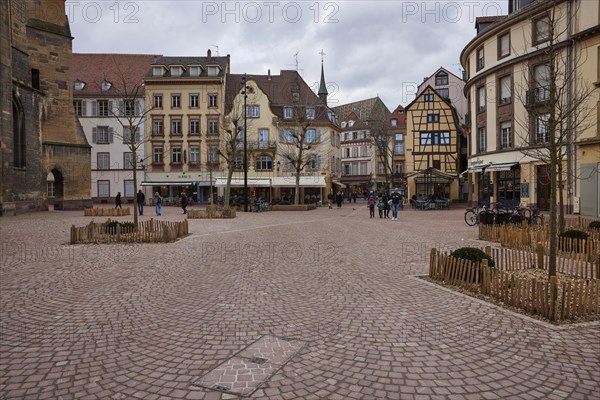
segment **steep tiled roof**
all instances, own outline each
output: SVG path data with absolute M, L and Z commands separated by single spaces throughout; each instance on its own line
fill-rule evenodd
M 92 96 L 96 95 L 109 96 L 114 96 L 125 93 L 126 91 L 131 92 L 131 88 L 137 85 L 139 87 L 143 82 L 143 78 L 149 67 L 161 55 L 131 54 L 95 54 L 73 53 L 73 79 L 85 83 L 83 90 L 74 90 L 74 96 Z M 111 83 L 110 89 L 102 92 L 101 83 L 105 80 Z
M 345 117 L 351 112 L 355 112 L 363 121 L 372 120 L 382 120 L 391 112 L 379 97 L 372 98 L 334 107 L 331 108 L 338 116 L 340 119 Z
M 312 90 L 299 74 L 297 71 L 289 70 L 282 70 L 279 75 L 261 75 L 247 74 L 248 82 L 254 81 L 261 91 L 265 93 L 269 99 L 271 111 L 280 118 L 283 118 L 283 108 L 286 106 L 292 106 L 296 104 L 315 108 L 315 122 L 329 122 L 327 115 L 327 107 Z M 230 112 L 234 98 L 240 91 L 243 81 L 243 74 L 228 74 L 226 80 L 226 113 Z M 299 92 L 297 103 L 293 100 L 292 93 L 296 88 Z
M 385 126 L 390 129 L 406 129 L 406 113 L 403 106 L 398 105 L 396 109 L 391 113 L 388 116 L 385 121 Z M 391 123 L 392 118 L 397 120 L 397 125 L 392 127 Z
M 341 122 L 343 123 L 344 122 L 348 123 L 350 121 L 354 121 L 352 125 L 353 126 L 346 125 L 346 127 L 341 129 L 344 131 L 351 131 L 358 130 L 369 129 L 368 125 L 353 111 L 348 114 Z

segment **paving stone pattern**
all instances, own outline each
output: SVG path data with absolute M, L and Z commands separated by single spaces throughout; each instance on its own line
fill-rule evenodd
M 370 219 L 364 202 L 338 209 L 321 208 L 310 212 L 239 213 L 234 220 L 190 220 L 190 236 L 171 244 L 68 245 L 70 225 L 83 226 L 92 219 L 79 212 L 38 213 L 0 219 L 0 399 L 232 399 L 240 396 L 193 384 L 226 363 L 260 356 L 268 361 L 258 366 L 267 376 L 276 363 L 284 363 L 250 397 L 260 399 L 600 399 L 600 325 L 596 323 L 556 328 L 414 278 L 427 272 L 430 247 L 446 250 L 469 244 L 484 245 L 476 239 L 476 228 L 467 227 L 460 209 L 434 211 L 402 210 L 398 221 Z M 266 347 L 259 351 L 242 352 L 267 337 L 305 344 L 282 354 Z M 161 219 L 180 220 L 184 217 L 176 207 L 164 207 Z

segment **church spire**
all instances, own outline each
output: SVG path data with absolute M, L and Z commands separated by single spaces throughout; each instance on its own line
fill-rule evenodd
M 320 53 L 321 55 L 321 62 L 322 62 L 320 85 L 318 93 L 319 98 L 325 103 L 323 104 L 327 104 L 327 100 L 328 92 L 326 86 L 324 75 L 324 74 L 323 58 L 325 54 L 322 49 Z

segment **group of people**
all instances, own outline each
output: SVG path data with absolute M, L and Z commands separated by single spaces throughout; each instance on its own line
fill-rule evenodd
M 402 207 L 402 196 L 396 190 L 389 196 L 386 192 L 381 195 L 377 195 L 372 191 L 368 194 L 367 202 L 371 219 L 375 218 L 375 207 L 378 210 L 379 218 L 389 218 L 390 209 L 392 212 L 392 221 L 398 221 L 398 209 Z
M 138 214 L 142 217 L 144 210 L 145 196 L 141 189 L 137 192 L 136 201 L 138 209 Z M 154 196 L 154 199 L 156 216 L 162 216 L 162 198 L 157 191 Z M 180 204 L 183 211 L 183 214 L 187 214 L 187 207 L 189 203 L 187 195 L 182 191 L 180 199 Z M 115 198 L 115 208 L 122 208 L 122 199 L 121 194 L 122 193 L 118 192 Z

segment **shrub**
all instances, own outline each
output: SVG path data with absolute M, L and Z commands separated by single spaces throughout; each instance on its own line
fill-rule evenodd
M 587 240 L 588 236 L 589 235 L 585 232 L 580 230 L 573 229 L 563 232 L 565 233 L 560 234 L 561 237 L 563 237 L 571 239 L 578 239 Z
M 111 221 L 109 220 L 105 225 L 105 232 L 112 235 L 117 233 L 117 227 L 120 226 L 120 231 L 121 233 L 126 232 L 131 232 L 135 230 L 135 224 L 132 222 L 125 222 Z
M 593 221 L 588 225 L 588 229 L 591 230 L 600 230 L 600 221 Z
M 560 250 L 563 251 L 570 252 L 585 253 L 586 249 L 586 242 L 589 235 L 585 232 L 580 230 L 574 229 L 565 231 L 558 237 L 568 239 L 560 241 Z M 577 243 L 573 243 L 573 239 L 581 240 Z
M 482 262 L 484 258 L 488 260 L 488 266 L 495 267 L 495 264 L 493 258 L 480 249 L 469 247 L 464 247 L 454 250 L 450 255 L 450 256 L 461 259 L 466 260 L 478 262 Z
M 135 224 L 132 222 L 122 222 L 121 224 L 120 222 L 121 230 L 122 231 L 131 232 L 135 230 Z

